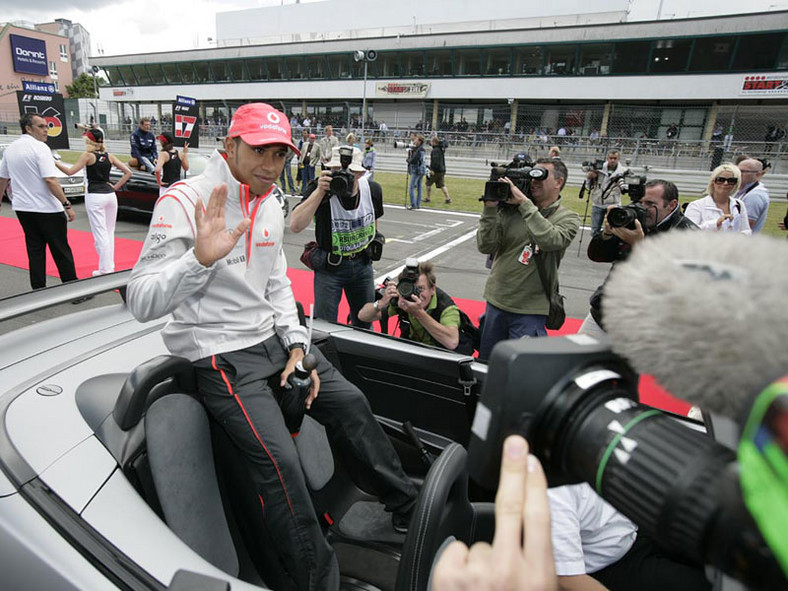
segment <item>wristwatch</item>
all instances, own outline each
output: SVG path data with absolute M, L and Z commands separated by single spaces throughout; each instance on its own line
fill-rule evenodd
M 67 198 L 66 200 L 62 202 L 63 208 L 65 209 L 69 209 L 71 208 L 71 204 L 69 200 Z
M 373 303 L 373 306 L 376 311 L 380 311 L 379 304 L 379 300 L 375 300 Z
M 290 345 L 289 344 L 288 351 L 292 351 L 297 348 L 300 349 L 305 352 L 306 350 L 306 345 L 302 343 L 294 343 Z

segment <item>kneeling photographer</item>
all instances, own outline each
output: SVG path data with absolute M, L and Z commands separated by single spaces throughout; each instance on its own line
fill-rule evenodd
M 474 349 L 470 334 L 473 330 L 470 320 L 457 306 L 449 295 L 437 287 L 433 265 L 428 262 L 419 263 L 416 259 L 407 259 L 405 268 L 399 276 L 397 281 L 387 280 L 379 294 L 380 298 L 366 304 L 359 313 L 359 319 L 368 322 L 380 319 L 382 326 L 386 326 L 388 318 L 398 316 L 401 337 L 413 341 L 443 348 L 471 356 Z
M 309 184 L 301 201 L 295 207 L 291 215 L 290 228 L 294 233 L 302 232 L 315 219 L 315 241 L 307 244 L 301 259 L 314 273 L 315 317 L 337 322 L 338 307 L 343 291 L 349 303 L 351 324 L 369 329 L 370 324 L 359 319 L 358 314 L 362 307 L 374 298 L 374 285 L 372 261 L 380 259 L 385 238 L 377 232 L 377 219 L 384 214 L 382 190 L 379 184 L 365 178 L 366 170 L 362 164 L 363 154 L 351 145 L 334 148 L 330 160 L 318 178 Z
M 638 194 L 629 193 L 634 202 L 626 206 L 609 206 L 604 217 L 604 231 L 591 239 L 587 252 L 589 259 L 595 262 L 615 262 L 626 259 L 635 245 L 650 235 L 677 229 L 698 229 L 697 225 L 683 215 L 678 200 L 679 194 L 676 185 L 669 181 L 657 179 L 646 182 L 642 197 L 638 198 Z M 584 334 L 598 334 L 604 330 L 601 305 L 604 282 L 590 298 L 590 312 L 578 331 Z

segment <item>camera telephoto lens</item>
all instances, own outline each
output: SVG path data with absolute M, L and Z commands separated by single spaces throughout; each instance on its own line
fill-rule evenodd
M 497 484 L 503 438 L 517 432 L 528 440 L 531 452 L 541 460 L 550 486 L 586 482 L 605 500 L 633 521 L 645 533 L 661 545 L 696 562 L 711 564 L 758 589 L 782 589 L 785 581 L 775 556 L 769 549 L 744 504 L 738 477 L 735 453 L 702 431 L 701 426 L 638 403 L 638 377 L 626 362 L 612 352 L 607 343 L 581 335 L 563 338 L 514 340 L 498 343 L 490 356 L 487 380 L 476 409 L 468 451 L 468 475 L 485 488 L 493 490 Z

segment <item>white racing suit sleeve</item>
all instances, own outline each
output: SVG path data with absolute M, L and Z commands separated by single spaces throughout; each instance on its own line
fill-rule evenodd
M 286 348 L 296 343 L 307 343 L 307 329 L 300 324 L 294 295 L 292 290 L 291 283 L 286 274 L 287 268 L 286 258 L 283 250 L 281 250 L 267 282 L 265 294 L 273 309 L 275 327 L 277 334 Z
M 173 197 L 164 197 L 157 203 L 152 216 L 152 221 L 140 257 L 133 270 L 128 285 L 127 304 L 134 317 L 140 321 L 150 321 L 170 313 L 183 302 L 200 291 L 211 278 L 215 265 L 206 268 L 196 260 L 193 249 L 195 233 L 193 213 L 185 209 L 193 206 L 187 202 L 183 204 Z

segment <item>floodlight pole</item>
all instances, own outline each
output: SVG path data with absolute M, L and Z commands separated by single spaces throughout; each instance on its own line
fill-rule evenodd
M 368 61 L 366 58 L 364 61 L 364 81 L 362 99 L 361 127 L 361 133 L 360 146 L 365 146 L 365 130 L 366 108 L 366 91 L 367 81 L 368 65 Z
M 96 125 L 100 125 L 99 121 L 98 104 L 97 76 L 99 70 L 99 66 L 92 66 L 92 70 L 94 86 L 94 107 L 95 121 Z

